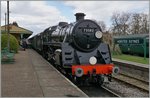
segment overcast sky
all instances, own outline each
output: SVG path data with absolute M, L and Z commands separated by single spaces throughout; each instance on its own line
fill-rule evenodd
M 34 32 L 34 34 L 42 32 L 44 29 L 52 25 L 55 25 L 60 21 L 74 22 L 75 20 L 75 16 L 73 15 L 77 12 L 82 12 L 86 14 L 86 18 L 94 19 L 98 21 L 104 21 L 106 24 L 107 28 L 109 28 L 111 24 L 110 18 L 114 12 L 131 12 L 144 13 L 149 14 L 149 1 L 10 1 L 10 22 L 11 24 L 14 20 L 15 21 L 17 22 L 19 26 L 26 28 Z M 6 11 L 6 1 L 1 1 L 1 25 L 4 25 L 4 14 Z

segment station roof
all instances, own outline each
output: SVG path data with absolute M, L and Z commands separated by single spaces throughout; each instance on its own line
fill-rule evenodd
M 32 34 L 33 32 L 29 30 L 22 27 L 17 26 L 19 25 L 10 24 L 9 26 L 10 30 L 10 33 L 21 34 Z M 5 25 L 3 26 L 1 26 L 1 32 L 4 33 L 5 31 Z M 7 24 L 6 26 L 6 32 L 7 30 Z

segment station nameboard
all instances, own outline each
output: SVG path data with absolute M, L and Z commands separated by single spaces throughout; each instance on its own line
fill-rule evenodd
M 143 39 L 115 39 L 115 43 L 118 44 L 143 44 L 144 40 L 143 42 Z

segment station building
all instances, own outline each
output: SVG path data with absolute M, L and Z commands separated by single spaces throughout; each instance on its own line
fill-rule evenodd
M 9 24 L 10 35 L 11 33 L 14 37 L 15 35 L 15 37 L 18 41 L 19 43 L 20 41 L 20 40 L 25 38 L 26 39 L 31 35 L 32 35 L 33 32 L 29 30 L 19 26 L 16 22 L 11 23 L 13 24 Z M 5 26 L 1 26 L 1 32 L 2 34 L 6 33 L 7 35 L 7 25 L 3 25 Z

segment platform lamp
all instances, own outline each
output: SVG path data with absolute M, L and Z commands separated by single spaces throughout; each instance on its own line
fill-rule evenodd
M 9 1 L 7 1 L 7 28 L 8 40 L 7 47 L 8 45 L 8 49 L 10 52 L 10 37 L 9 32 L 10 34 L 9 25 Z
M 5 34 L 6 32 L 6 23 L 7 19 L 6 21 L 7 13 L 5 11 Z

